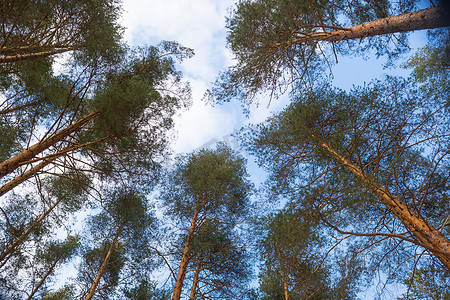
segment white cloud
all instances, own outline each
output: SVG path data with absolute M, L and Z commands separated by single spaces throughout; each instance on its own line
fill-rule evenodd
M 226 43 L 225 17 L 227 13 L 227 9 L 233 5 L 234 1 L 228 0 L 155 0 L 151 1 L 125 0 L 123 4 L 124 8 L 123 25 L 127 28 L 125 32 L 125 39 L 133 45 L 155 44 L 162 40 L 174 40 L 187 47 L 193 48 L 196 54 L 192 59 L 184 61 L 180 67 L 184 74 L 184 78 L 190 82 L 192 88 L 193 104 L 190 110 L 182 113 L 176 120 L 176 127 L 178 138 L 174 145 L 174 151 L 179 152 L 188 152 L 201 146 L 215 139 L 220 140 L 228 134 L 243 126 L 243 117 L 239 105 L 228 105 L 211 107 L 202 102 L 201 99 L 206 91 L 215 80 L 220 70 L 224 69 L 230 62 L 231 55 L 227 52 Z

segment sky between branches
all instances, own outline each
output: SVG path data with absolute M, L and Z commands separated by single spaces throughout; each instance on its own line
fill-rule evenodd
M 275 99 L 269 103 L 269 99 L 260 99 L 260 105 L 252 107 L 248 117 L 244 116 L 240 103 L 236 102 L 212 106 L 202 101 L 203 95 L 215 80 L 219 72 L 233 63 L 232 55 L 226 47 L 226 35 L 225 20 L 231 8 L 236 1 L 232 0 L 123 0 L 123 9 L 122 24 L 125 28 L 125 39 L 130 45 L 135 46 L 147 44 L 155 44 L 163 40 L 174 40 L 187 47 L 194 49 L 195 53 L 194 58 L 184 61 L 180 67 L 185 79 L 189 81 L 192 87 L 193 106 L 188 110 L 181 113 L 176 119 L 177 138 L 173 144 L 173 148 L 176 153 L 186 153 L 206 146 L 210 146 L 216 141 L 224 141 L 238 151 L 237 141 L 230 135 L 246 125 L 263 122 L 271 113 L 281 111 L 289 102 L 286 96 L 280 99 Z M 384 74 L 408 76 L 409 71 L 398 68 L 383 70 L 384 60 L 373 57 L 368 60 L 344 57 L 339 59 L 339 63 L 333 68 L 334 84 L 339 88 L 349 89 L 354 85 L 360 85 L 380 77 Z M 426 42 L 426 32 L 416 32 L 410 39 L 411 49 L 422 47 Z

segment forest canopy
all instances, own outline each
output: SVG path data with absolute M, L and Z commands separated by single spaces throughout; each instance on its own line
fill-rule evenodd
M 450 295 L 450 83 L 449 79 L 450 53 L 449 11 L 440 3 L 418 1 L 280 0 L 237 0 L 226 17 L 227 42 L 235 63 L 217 75 L 206 94 L 218 104 L 237 100 L 249 110 L 251 103 L 271 103 L 284 94 L 290 104 L 266 120 L 238 133 L 241 149 L 222 143 L 185 153 L 174 153 L 171 147 L 176 136 L 174 129 L 177 116 L 192 105 L 191 84 L 182 78 L 183 61 L 192 58 L 195 51 L 174 41 L 160 41 L 153 45 L 129 46 L 124 39 L 121 18 L 124 8 L 118 0 L 22 1 L 2 1 L 0 5 L 0 257 L 0 299 L 362 299 L 384 297 L 403 299 L 447 299 Z M 346 90 L 333 86 L 332 69 L 342 57 L 384 58 L 386 75 Z M 413 49 L 409 39 L 416 30 L 427 30 L 428 41 L 422 49 Z M 404 68 L 410 74 L 402 77 L 388 74 L 395 68 Z M 262 184 L 252 183 L 256 171 L 266 177 Z M 255 160 L 259 169 L 248 163 Z

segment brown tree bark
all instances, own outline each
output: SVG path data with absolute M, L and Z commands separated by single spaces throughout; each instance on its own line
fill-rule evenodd
M 45 57 L 64 52 L 70 51 L 74 49 L 73 47 L 67 47 L 63 48 L 58 48 L 50 50 L 31 53 L 27 53 L 21 54 L 20 53 L 13 55 L 8 55 L 0 57 L 0 64 L 28 60 L 32 59 Z
M 172 300 L 179 300 L 180 298 L 187 267 L 189 260 L 188 254 L 189 254 L 191 244 L 191 240 L 195 231 L 199 212 L 199 200 L 197 200 L 193 216 L 190 227 L 188 233 L 184 249 L 182 255 L 182 257 L 178 271 L 177 277 L 176 279 L 172 297 Z
M 434 7 L 413 12 L 384 18 L 360 24 L 347 28 L 343 28 L 338 30 L 308 33 L 304 35 L 286 42 L 275 45 L 280 47 L 283 43 L 288 46 L 294 44 L 300 44 L 305 42 L 322 41 L 338 42 L 344 40 L 359 39 L 367 37 L 394 33 L 436 28 L 445 27 L 450 25 L 450 20 L 445 14 L 444 8 L 439 7 Z
M 120 236 L 123 226 L 120 226 L 114 238 L 102 263 L 99 270 L 98 270 L 97 274 L 92 283 L 85 298 L 85 300 L 91 300 L 94 295 L 96 291 L 98 285 L 105 272 L 111 256 Z
M 57 201 L 46 211 L 23 233 L 12 243 L 0 254 L 0 262 L 1 262 L 19 246 L 28 236 L 34 229 L 37 226 L 45 219 L 62 200 L 63 199 L 61 199 Z M 2 266 L 4 265 L 3 263 Z
M 36 293 L 43 284 L 48 277 L 52 273 L 60 259 L 58 259 L 54 261 L 54 262 L 46 273 L 41 279 L 37 285 L 35 286 L 30 294 L 27 298 L 27 300 L 31 300 Z
M 80 129 L 87 123 L 91 120 L 97 117 L 101 113 L 97 111 L 98 112 L 93 112 L 80 119 L 76 122 L 65 128 L 53 134 L 49 137 L 33 145 L 12 157 L 1 163 L 0 164 L 0 178 L 12 172 L 22 163 L 26 162 L 63 139 Z
M 190 300 L 194 300 L 195 298 L 197 288 L 199 280 L 199 275 L 201 270 L 202 258 L 199 258 L 195 272 L 191 289 L 190 297 L 189 298 Z
M 17 186 L 30 178 L 43 168 L 52 162 L 55 157 L 51 159 L 45 159 L 40 163 L 36 165 L 22 174 L 16 177 L 1 187 L 0 188 L 0 197 L 2 196 Z
M 275 247 L 277 252 L 280 264 L 281 273 L 282 273 L 283 288 L 285 299 L 286 300 L 290 300 L 289 293 L 288 285 L 286 277 L 286 271 L 285 273 L 284 263 L 282 257 L 281 252 L 278 245 L 278 240 L 275 236 L 275 240 L 276 244 Z
M 420 243 L 425 248 L 431 251 L 436 258 L 438 258 L 450 271 L 450 242 L 442 233 L 413 211 L 395 195 L 389 192 L 389 190 L 372 179 L 359 168 L 344 157 L 340 155 L 326 143 L 322 141 L 318 145 L 323 149 L 339 164 L 344 167 L 358 178 L 362 182 L 367 185 L 372 192 L 376 195 L 380 202 L 386 206 L 404 225 L 407 229 Z

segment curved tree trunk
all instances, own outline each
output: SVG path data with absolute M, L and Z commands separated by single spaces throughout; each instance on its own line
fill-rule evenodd
M 353 174 L 362 182 L 366 184 L 369 188 L 377 197 L 404 225 L 407 229 L 424 247 L 432 252 L 435 257 L 437 257 L 450 271 L 450 242 L 442 233 L 413 211 L 395 195 L 389 192 L 388 189 L 373 180 L 368 176 L 358 167 L 340 155 L 326 143 L 322 141 L 318 145 L 327 152 L 337 162 Z
M 188 263 L 189 263 L 189 259 L 188 254 L 190 250 L 191 242 L 196 227 L 199 211 L 199 201 L 198 199 L 194 211 L 193 217 L 191 223 L 183 252 L 182 257 L 175 284 L 172 297 L 172 300 L 179 300 L 181 296 L 181 293 Z

